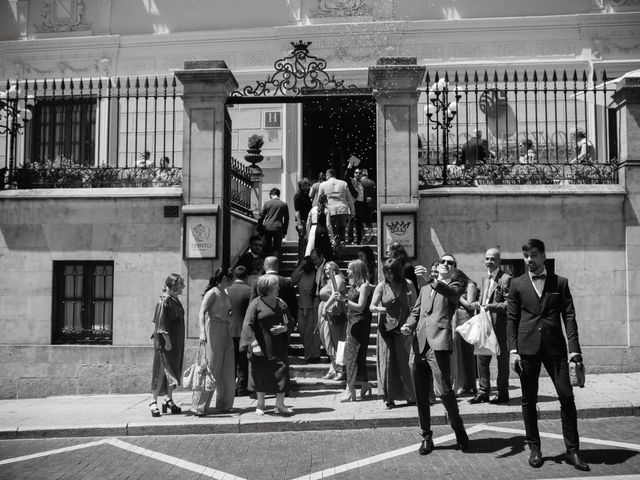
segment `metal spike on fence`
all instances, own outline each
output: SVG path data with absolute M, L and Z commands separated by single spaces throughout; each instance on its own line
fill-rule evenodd
M 459 82 L 458 72 L 456 71 L 454 75 L 454 80 L 455 84 L 458 84 Z
M 488 74 L 486 70 L 484 72 L 483 78 L 483 82 L 486 83 L 488 82 Z
M 523 76 L 523 80 L 525 83 L 528 82 L 528 77 L 527 72 L 525 69 Z
M 517 71 L 514 71 L 513 80 L 514 83 L 517 83 L 518 81 L 518 76 Z
M 577 82 L 578 81 L 577 70 L 574 69 L 572 81 L 575 82 Z
M 535 69 L 533 72 L 533 82 L 537 83 L 538 81 L 538 77 L 537 72 Z
M 597 83 L 597 75 L 595 70 L 593 71 L 592 80 L 594 83 L 594 85 L 596 81 Z
M 602 80 L 605 84 L 607 81 L 607 79 L 606 72 L 607 71 L 603 70 L 602 75 Z M 606 86 L 605 87 L 606 89 Z
M 494 74 L 493 81 L 494 83 L 498 83 L 498 79 L 497 70 L 494 70 Z
M 172 88 L 174 88 L 175 89 L 177 85 L 176 78 L 174 74 L 172 81 Z
M 586 70 L 583 70 L 582 81 L 586 83 L 588 79 Z
M 445 71 L 445 78 L 444 76 L 445 82 L 447 82 L 448 84 L 449 80 L 448 73 L 449 72 Z
M 469 79 L 468 74 L 465 70 L 464 79 L 465 84 L 469 82 Z
M 434 81 L 436 84 L 439 80 L 438 70 L 437 72 L 436 70 L 435 75 Z
M 473 80 L 477 85 L 478 81 L 478 76 L 477 71 L 474 71 L 474 78 Z
M 567 75 L 566 70 L 563 70 L 562 82 L 563 81 L 565 84 L 567 81 Z
M 166 93 L 166 90 L 168 87 L 167 79 L 168 78 L 164 77 L 163 84 L 163 88 L 165 91 Z
M 543 72 L 543 82 L 545 82 L 545 84 L 548 80 L 547 73 L 545 69 Z
M 557 82 L 557 74 L 555 70 L 554 69 L 552 76 L 552 80 L 554 83 Z

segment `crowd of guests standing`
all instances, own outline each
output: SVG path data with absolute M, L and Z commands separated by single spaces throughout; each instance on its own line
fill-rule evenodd
M 560 401 L 567 462 L 582 471 L 590 468 L 580 457 L 576 409 L 569 377 L 568 361 L 582 363 L 574 308 L 566 279 L 546 272 L 544 242 L 533 238 L 522 246 L 528 273 L 514 280 L 500 268 L 500 249 L 488 248 L 484 259 L 487 272 L 480 286 L 457 268 L 456 258 L 447 253 L 429 268 L 411 265 L 401 244 L 391 244 L 382 267 L 382 280 L 378 283 L 373 253 L 369 247 L 362 247 L 343 275 L 337 264 L 316 247 L 302 260 L 290 278 L 279 275 L 279 257 L 264 257 L 261 273 L 255 270 L 259 263 L 262 238 L 255 237 L 243 261 L 249 261 L 253 281 L 246 266 L 238 265 L 232 272 L 219 268 L 205 289 L 199 315 L 200 341 L 215 381 L 216 412 L 231 412 L 235 396 L 253 392 L 257 401 L 255 415 L 265 415 L 265 394 L 275 394 L 275 414 L 290 415 L 295 412 L 284 404 L 289 387 L 289 336 L 296 327 L 301 334 L 307 362 L 319 362 L 322 344 L 331 362 L 324 378 L 346 383 L 341 401 L 357 401 L 356 384 L 360 382 L 360 397 L 372 396 L 365 360 L 374 312 L 377 316 L 377 390 L 387 408 L 394 408 L 396 400 L 416 405 L 423 441 L 418 452 L 425 456 L 433 450 L 430 409 L 437 396 L 444 406 L 460 450 L 466 450 L 470 443 L 458 408 L 457 393 L 476 394 L 468 403 L 508 403 L 509 399 L 509 367 L 519 374 L 522 387 L 522 412 L 530 451 L 529 464 L 538 469 L 542 464 L 536 409 L 540 368 L 544 365 L 554 384 Z M 164 394 L 163 413 L 182 411 L 172 400 L 172 390 L 180 383 L 184 345 L 184 310 L 178 298 L 184 287 L 184 280 L 174 273 L 165 280 L 164 294 L 156 306 L 153 335 L 155 351 L 153 367 L 151 415 L 160 416 L 156 398 Z M 456 327 L 466 322 L 480 307 L 489 313 L 500 348 L 498 359 L 497 395 L 490 399 L 490 355 L 478 355 L 477 365 L 471 349 L 456 334 Z M 195 415 L 205 415 L 214 392 L 194 392 L 191 410 Z M 299 288 L 299 304 L 293 287 Z M 480 382 L 476 391 L 476 371 Z

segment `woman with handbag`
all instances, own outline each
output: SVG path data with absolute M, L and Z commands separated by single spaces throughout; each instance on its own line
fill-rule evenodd
M 349 283 L 349 290 L 344 300 L 347 310 L 346 344 L 344 351 L 344 364 L 346 372 L 346 389 L 340 401 L 356 401 L 355 384 L 358 370 L 357 361 L 361 340 L 360 329 L 366 329 L 365 320 L 366 315 L 365 311 L 369 309 L 369 304 L 371 300 L 371 286 L 367 280 L 367 270 L 365 264 L 360 259 L 348 263 L 347 272 Z
M 377 285 L 373 294 L 370 310 L 374 313 L 378 313 L 377 371 L 378 375 L 378 393 L 382 395 L 388 409 L 393 408 L 396 400 L 406 400 L 409 405 L 415 403 L 415 395 L 409 367 L 410 337 L 405 337 L 400 333 L 400 329 L 405 323 L 416 300 L 416 292 L 412 282 L 404 278 L 403 265 L 399 259 L 387 259 L 383 266 L 384 280 Z
M 152 417 L 160 417 L 160 412 L 157 405 L 157 398 L 161 395 L 166 395 L 166 399 L 162 405 L 162 412 L 166 413 L 168 408 L 172 414 L 181 413 L 181 409 L 174 402 L 172 398 L 172 392 L 180 383 L 183 361 L 185 337 L 184 309 L 178 297 L 182 292 L 185 286 L 183 278 L 178 274 L 173 273 L 167 277 L 163 286 L 163 295 L 156 305 L 153 322 L 155 327 L 151 338 L 154 340 L 154 355 L 151 387 L 153 400 L 149 406 Z
M 256 286 L 258 296 L 250 303 L 245 315 L 240 342 L 240 351 L 246 351 L 249 359 L 249 377 L 248 388 L 256 393 L 257 400 L 256 415 L 265 415 L 265 393 L 276 394 L 275 412 L 280 414 L 287 415 L 293 414 L 293 410 L 285 406 L 284 401 L 285 394 L 289 389 L 289 367 L 287 326 L 291 318 L 286 303 L 278 297 L 279 283 L 278 276 L 271 274 L 267 274 L 258 278 Z
M 200 340 L 201 348 L 204 348 L 207 365 L 215 381 L 216 407 L 217 412 L 228 412 L 232 410 L 235 396 L 235 362 L 231 320 L 230 316 L 231 305 L 226 289 L 233 282 L 233 275 L 226 269 L 219 268 L 210 279 L 209 283 L 204 291 L 199 314 Z M 193 392 L 191 409 L 196 416 L 203 416 L 208 408 L 214 392 L 202 390 Z
M 346 293 L 346 283 L 340 272 L 338 265 L 332 261 L 324 263 L 323 275 L 327 280 L 325 285 L 320 289 L 319 296 L 320 301 L 318 318 L 319 322 L 318 327 L 322 344 L 330 358 L 331 364 L 328 372 L 322 379 L 344 381 L 344 374 L 341 366 L 337 362 L 338 345 L 340 341 L 344 342 L 346 334 L 347 313 L 344 303 L 338 300 Z

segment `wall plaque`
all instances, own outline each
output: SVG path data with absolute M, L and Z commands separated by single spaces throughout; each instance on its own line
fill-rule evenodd
M 210 259 L 217 258 L 217 215 L 213 214 L 184 214 L 184 232 L 183 236 L 184 242 L 184 259 Z

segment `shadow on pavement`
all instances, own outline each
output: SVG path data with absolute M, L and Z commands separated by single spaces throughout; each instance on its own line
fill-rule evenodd
M 639 452 L 625 449 L 592 449 L 588 450 L 580 450 L 580 457 L 586 462 L 591 464 L 614 465 L 621 464 L 638 455 Z

